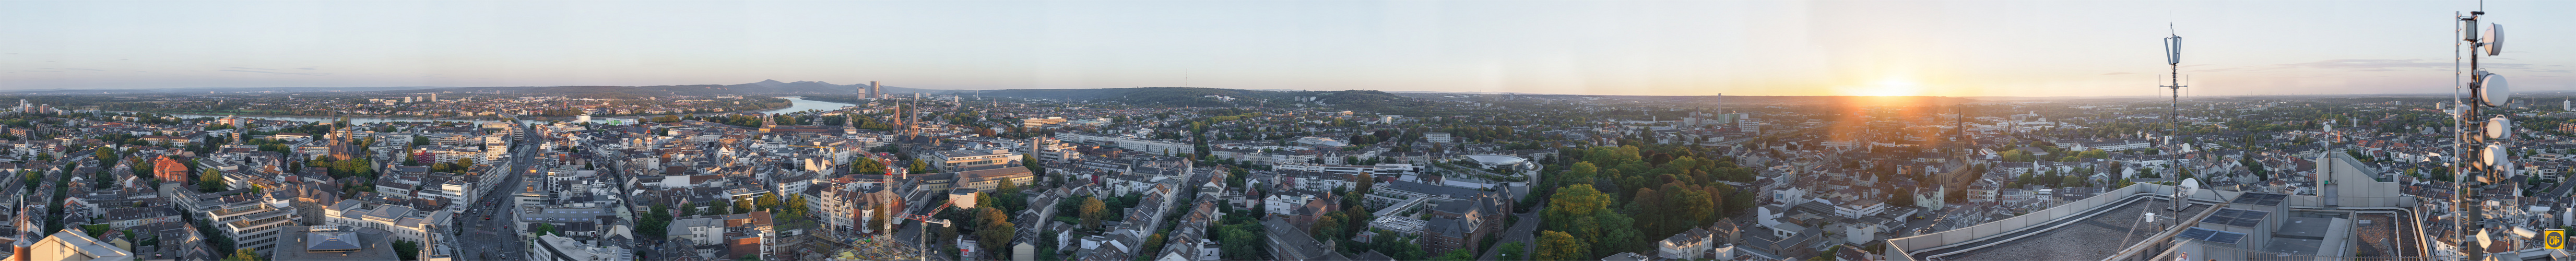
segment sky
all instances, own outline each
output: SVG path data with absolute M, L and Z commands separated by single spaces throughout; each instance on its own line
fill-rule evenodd
M 2411 93 L 2452 92 L 2458 12 L 2480 9 L 2475 1 L 1216 1 L 1182 1 L 32 1 L 0 1 L 0 89 L 141 89 L 206 87 L 518 86 L 739 84 L 764 80 L 863 83 L 934 89 L 1102 88 L 1177 86 L 1247 89 L 1360 90 L 1645 95 L 2163 96 L 2168 79 L 2160 39 L 2176 33 L 2183 37 L 2182 74 L 2189 76 L 2185 96 Z M 2498 1 L 2484 2 L 2485 21 L 2507 28 L 2505 54 L 2481 59 L 2519 91 L 2576 90 L 2576 7 L 2576 1 Z

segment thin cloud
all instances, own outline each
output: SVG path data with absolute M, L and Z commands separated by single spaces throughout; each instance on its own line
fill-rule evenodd
M 238 70 L 216 70 L 218 71 L 241 72 L 257 73 L 278 74 L 302 75 L 315 76 L 321 76 L 328 75 L 328 73 L 301 73 L 279 72 L 260 71 Z
M 261 70 L 277 70 L 275 69 L 256 68 L 238 67 L 230 67 L 230 69 L 240 69 Z
M 2388 71 L 2422 69 L 2447 69 L 2466 65 L 2449 62 L 2433 61 L 2426 61 L 2422 59 L 2336 59 L 2302 63 L 2280 64 L 2275 66 L 2285 68 L 2336 69 L 2341 69 L 2363 71 Z M 2530 68 L 2533 64 L 2513 63 L 2480 63 L 2481 67 L 2512 69 Z
M 2301 63 L 2282 64 L 2278 66 L 2326 69 L 2378 69 L 2382 70 L 2400 68 L 2447 68 L 2452 67 L 2453 63 L 2441 62 L 2425 62 L 2420 59 L 2337 59 L 2313 62 Z
M 2124 72 L 2110 72 L 2112 73 L 2108 73 L 2100 74 L 2101 75 L 2119 75 L 2132 74 L 2134 73 Z
M 317 70 L 317 67 L 313 67 L 309 66 L 307 67 L 297 68 L 295 69 L 304 70 Z

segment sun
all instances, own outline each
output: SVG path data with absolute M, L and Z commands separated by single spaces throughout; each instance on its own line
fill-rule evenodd
M 1913 82 L 1899 79 L 1886 79 L 1874 84 L 1852 90 L 1851 95 L 1864 96 L 1915 96 L 1919 95 L 1921 90 L 1919 85 Z

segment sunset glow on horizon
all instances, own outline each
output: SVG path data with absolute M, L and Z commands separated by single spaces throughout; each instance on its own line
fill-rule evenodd
M 2451 85 L 2452 12 L 2477 8 L 2475 1 L 2430 0 L 2355 3 L 2331 1 L 2203 2 L 2155 1 L 1078 1 L 1005 2 L 958 1 L 732 2 L 509 1 L 505 2 L 0 1 L 0 33 L 16 39 L 0 42 L 0 90 L 243 87 L 503 86 L 742 84 L 764 80 L 863 83 L 930 89 L 1114 88 L 1172 86 L 1249 89 L 1428 91 L 1620 95 L 2162 96 L 2166 77 L 2157 39 L 2179 33 L 2188 47 L 2181 72 L 2193 78 L 2192 96 L 2448 92 Z M 2492 20 L 2518 30 L 2511 58 L 2492 61 L 2496 72 L 2511 74 L 2522 91 L 2576 90 L 2576 17 L 2549 14 L 2576 13 L 2576 1 L 2488 1 L 2486 8 L 2520 13 Z

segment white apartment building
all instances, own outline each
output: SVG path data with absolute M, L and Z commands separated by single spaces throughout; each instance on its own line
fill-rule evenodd
M 343 200 L 323 210 L 324 220 L 331 225 L 372 228 L 388 231 L 394 239 L 416 242 L 430 242 L 446 238 L 446 228 L 453 224 L 453 212 L 448 210 L 428 211 L 420 211 L 407 206 L 374 204 L 355 200 Z

